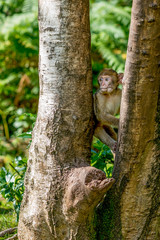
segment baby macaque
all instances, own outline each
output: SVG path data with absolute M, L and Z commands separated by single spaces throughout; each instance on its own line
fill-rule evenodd
M 120 112 L 120 107 L 122 90 L 118 88 L 118 84 L 122 83 L 123 73 L 119 73 L 119 74 L 115 71 L 111 69 L 105 69 L 100 72 L 100 73 L 98 77 L 99 86 L 100 86 L 96 93 L 94 95 L 94 111 L 96 119 L 96 125 L 94 133 L 94 136 L 98 138 L 100 140 L 105 144 L 111 148 L 112 152 L 116 153 L 117 141 L 117 134 L 114 130 L 113 128 L 118 128 L 119 123 L 119 119 L 114 116 Z

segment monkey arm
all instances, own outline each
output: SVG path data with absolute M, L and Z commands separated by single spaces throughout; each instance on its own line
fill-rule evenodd
M 116 141 L 117 141 L 117 134 L 111 126 L 107 125 L 103 125 L 103 128 L 110 137 Z
M 112 111 L 114 112 L 114 108 L 113 111 L 111 106 L 110 108 L 110 98 L 108 101 L 108 97 L 105 97 L 105 100 L 104 97 L 104 96 L 97 91 L 93 96 L 94 102 L 94 112 L 97 119 L 101 124 L 102 125 L 106 125 L 113 126 L 117 128 L 118 128 L 119 124 L 119 119 L 118 119 L 113 115 L 108 112 Z M 118 96 L 120 93 L 121 95 L 121 91 L 117 91 Z M 120 108 L 119 108 L 117 113 L 119 112 Z
M 98 127 L 95 129 L 94 136 L 96 137 L 105 144 L 109 147 L 110 147 L 110 149 L 114 152 L 116 151 L 116 147 L 117 143 L 114 139 L 110 137 L 104 129 L 103 127 Z
M 103 124 L 104 125 L 111 125 L 117 128 L 118 128 L 119 124 L 119 119 L 112 115 L 108 113 L 104 114 L 106 113 L 101 113 L 97 116 L 97 120 Z

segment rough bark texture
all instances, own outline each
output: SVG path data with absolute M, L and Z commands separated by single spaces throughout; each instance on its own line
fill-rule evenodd
M 123 90 L 122 96 L 121 113 L 119 132 L 119 143 L 113 175 L 116 180 L 114 187 L 108 193 L 103 205 L 99 209 L 97 217 L 99 224 L 99 229 L 96 239 L 111 240 L 117 240 L 121 239 L 130 240 L 156 240 L 160 239 L 160 151 L 160 26 L 160 1 L 146 0 L 147 1 L 137 0 L 133 0 L 132 15 L 125 73 L 124 80 L 125 84 Z
M 113 184 L 114 180 L 107 180 L 103 172 L 92 167 L 88 167 L 90 160 L 90 148 L 92 137 L 93 120 L 92 107 L 92 86 L 90 52 L 89 6 L 89 0 L 39 0 L 39 13 L 40 47 L 39 65 L 40 73 L 40 95 L 37 122 L 34 129 L 32 142 L 25 181 L 25 192 L 21 209 L 18 231 L 19 240 L 41 240 L 90 239 L 90 226 L 94 207 L 102 200 L 103 196 L 107 190 Z

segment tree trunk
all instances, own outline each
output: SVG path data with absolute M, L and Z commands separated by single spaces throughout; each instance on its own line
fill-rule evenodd
M 160 239 L 160 151 L 160 30 L 159 26 L 160 12 L 160 1 L 156 1 L 148 0 L 144 1 L 138 0 L 133 0 L 132 15 L 126 65 L 125 71 L 123 92 L 122 95 L 121 114 L 119 132 L 118 148 L 113 175 L 116 180 L 114 187 L 108 193 L 103 205 L 99 208 L 97 218 L 99 229 L 97 235 L 97 239 L 106 240 L 106 239 L 113 240 L 125 239 L 126 240 L 156 240 Z
M 71 239 L 90 239 L 92 217 L 94 209 L 114 180 L 107 180 L 104 173 L 101 171 L 89 166 L 90 160 L 90 149 L 92 137 L 93 122 L 92 105 L 92 86 L 90 52 L 89 2 L 88 0 L 53 0 L 45 1 L 39 0 L 39 19 L 40 41 L 39 67 L 40 71 L 40 93 L 38 113 L 36 124 L 34 129 L 27 171 L 25 179 L 25 191 L 21 209 L 18 231 L 19 240 L 49 240 L 56 239 L 60 240 Z

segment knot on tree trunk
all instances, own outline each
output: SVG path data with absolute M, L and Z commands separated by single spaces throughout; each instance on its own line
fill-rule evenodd
M 94 209 L 103 198 L 104 194 L 108 191 L 115 181 L 113 178 L 111 178 L 107 179 L 104 172 L 98 169 L 88 166 L 90 167 L 85 167 L 77 168 L 73 169 L 69 175 L 68 176 L 63 203 L 63 212 L 67 220 L 71 223 L 79 222 L 83 223 L 88 217 L 91 213 L 92 214 Z

